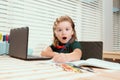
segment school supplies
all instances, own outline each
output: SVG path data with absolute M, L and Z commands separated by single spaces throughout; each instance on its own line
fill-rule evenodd
M 63 70 L 68 71 L 70 71 L 82 73 L 82 71 L 78 68 L 71 66 L 67 64 L 61 64 L 61 68 L 62 66 Z
M 6 35 L 3 35 L 3 42 L 6 41 Z
M 77 66 L 73 66 L 80 69 L 84 71 L 93 72 L 95 71 L 90 67 L 85 67 Z
M 2 41 L 2 33 L 0 33 L 0 41 Z
M 6 34 L 6 39 L 7 43 L 9 40 L 9 36 L 10 35 Z
M 9 45 L 8 41 L 9 39 L 9 35 L 8 34 L 2 35 L 2 33 L 0 33 L 0 53 L 1 55 L 6 54 L 8 54 Z
M 72 61 L 74 62 L 67 62 L 67 64 L 74 66 L 80 67 L 83 66 L 92 66 L 102 68 L 111 69 L 116 70 L 120 70 L 120 64 L 118 63 L 107 61 L 94 58 L 90 58 L 86 60 Z

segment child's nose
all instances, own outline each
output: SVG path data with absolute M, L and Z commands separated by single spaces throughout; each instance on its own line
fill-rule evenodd
M 66 34 L 66 31 L 64 30 L 63 29 L 62 34 Z

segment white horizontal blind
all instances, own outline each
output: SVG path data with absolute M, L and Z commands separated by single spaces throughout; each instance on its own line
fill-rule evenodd
M 120 0 L 113 0 L 113 51 L 120 51 Z
M 113 13 L 113 40 L 114 38 L 113 43 L 113 51 L 120 51 L 120 12 L 117 12 Z
M 0 0 L 0 32 L 4 34 L 9 33 L 10 25 L 9 27 L 8 16 L 8 9 L 9 7 L 8 6 L 9 4 L 7 0 Z
M 103 18 L 102 11 L 103 13 L 102 9 L 103 11 L 102 6 L 102 0 L 81 0 L 81 17 L 82 15 L 81 19 L 82 17 L 81 21 L 81 25 L 82 31 L 81 29 L 82 36 L 82 40 L 87 41 L 101 41 L 103 36 L 102 37 L 103 33 L 102 35 L 103 27 Z
M 10 33 L 9 32 L 9 30 L 12 28 L 19 27 L 23 27 L 27 26 L 30 28 L 29 41 L 29 48 L 37 48 L 37 50 L 41 51 L 44 45 L 49 45 L 52 43 L 53 35 L 52 29 L 53 25 L 53 23 L 57 17 L 61 16 L 62 15 L 68 15 L 72 18 L 75 23 L 78 40 L 93 40 L 101 40 L 102 38 L 102 0 L 0 0 L 0 32 Z

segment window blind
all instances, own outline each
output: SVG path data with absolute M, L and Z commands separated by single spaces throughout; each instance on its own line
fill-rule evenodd
M 45 45 L 49 45 L 52 43 L 53 37 L 53 30 L 52 32 L 53 23 L 57 17 L 61 16 L 62 15 L 68 15 L 72 18 L 75 23 L 76 27 L 75 27 L 76 29 L 78 40 L 93 40 L 101 40 L 102 38 L 102 0 L 0 0 L 0 32 L 9 33 L 10 29 L 12 28 L 19 27 L 23 27 L 27 26 L 30 28 L 29 37 L 29 48 L 34 48 L 38 50 L 36 51 L 41 51 Z
M 8 5 L 8 1 L 6 0 L 0 0 L 0 32 L 4 34 L 9 32 L 10 27 L 7 25 L 9 25 L 8 18 L 8 7 L 9 9 Z
M 113 0 L 113 51 L 120 51 L 120 0 Z
M 102 35 L 103 31 L 102 33 L 103 29 L 103 25 L 102 20 L 103 22 L 103 18 L 102 11 L 103 13 L 102 9 L 103 11 L 102 6 L 102 0 L 81 0 L 81 19 L 82 17 L 81 21 L 81 25 L 82 31 L 81 29 L 82 37 L 81 39 L 85 41 L 98 41 L 96 40 L 100 41 L 99 40 L 101 41 L 103 36 L 102 37 L 103 33 Z

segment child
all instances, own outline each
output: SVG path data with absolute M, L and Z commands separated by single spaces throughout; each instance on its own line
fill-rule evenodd
M 75 26 L 73 21 L 72 20 L 69 16 L 62 16 L 58 18 L 57 18 L 55 22 L 54 21 L 53 31 L 54 37 L 53 44 L 45 49 L 45 50 L 41 52 L 42 57 L 43 56 L 52 57 L 52 59 L 56 62 L 67 62 L 71 61 L 80 60 L 82 54 L 81 49 L 80 43 L 77 41 L 75 40 L 77 39 L 76 36 Z

